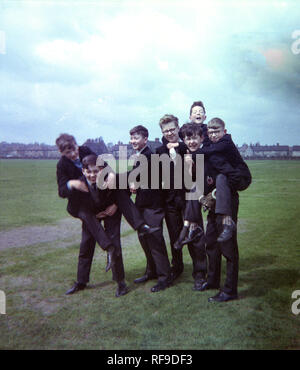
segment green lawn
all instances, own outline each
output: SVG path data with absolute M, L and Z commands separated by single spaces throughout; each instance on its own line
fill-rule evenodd
M 6 315 L 0 315 L 0 349 L 226 349 L 300 349 L 300 315 L 294 315 L 291 310 L 293 290 L 300 290 L 300 244 L 299 239 L 300 221 L 299 217 L 300 199 L 300 161 L 248 161 L 253 177 L 253 184 L 245 191 L 240 193 L 239 230 L 240 273 L 239 280 L 239 300 L 218 304 L 206 300 L 216 291 L 195 292 L 191 289 L 193 285 L 191 259 L 184 248 L 185 272 L 171 288 L 158 293 L 151 293 L 150 288 L 155 282 L 151 281 L 141 286 L 134 285 L 132 280 L 144 272 L 145 258 L 135 233 L 129 230 L 124 221 L 122 242 L 127 284 L 131 287 L 128 295 L 115 299 L 115 285 L 111 280 L 111 272 L 104 273 L 106 258 L 100 247 L 96 250 L 89 289 L 72 296 L 65 296 L 64 292 L 70 287 L 76 277 L 79 235 L 74 239 L 70 238 L 0 250 L 0 289 L 6 293 Z M 58 198 L 55 174 L 56 161 L 28 160 L 0 160 L 1 199 L 0 230 L 18 233 L 18 226 L 55 225 L 58 221 L 69 217 L 65 211 L 66 201 Z M 223 281 L 225 266 L 223 262 Z

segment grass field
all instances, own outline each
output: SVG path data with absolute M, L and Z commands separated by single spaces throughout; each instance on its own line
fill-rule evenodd
M 126 296 L 115 298 L 115 285 L 111 280 L 111 273 L 104 273 L 106 258 L 100 248 L 96 249 L 89 288 L 72 296 L 63 295 L 75 280 L 80 233 L 80 224 L 65 212 L 66 201 L 58 198 L 55 174 L 56 161 L 28 160 L 0 160 L 1 203 L 0 224 L 0 289 L 6 293 L 6 314 L 0 315 L 0 349 L 168 349 L 300 349 L 300 316 L 292 313 L 292 292 L 300 289 L 300 244 L 299 240 L 300 220 L 300 161 L 248 161 L 253 177 L 253 183 L 248 190 L 240 193 L 239 230 L 238 236 L 240 256 L 239 300 L 223 303 L 209 303 L 208 299 L 215 291 L 193 292 L 192 263 L 185 247 L 184 251 L 185 271 L 172 287 L 160 293 L 150 293 L 153 280 L 141 286 L 134 285 L 133 280 L 144 272 L 145 258 L 135 233 L 123 221 L 122 228 L 122 241 L 126 278 L 131 290 Z

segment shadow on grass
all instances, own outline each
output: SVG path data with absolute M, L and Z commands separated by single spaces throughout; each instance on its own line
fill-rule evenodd
M 280 261 L 280 258 L 275 256 L 257 256 L 241 259 L 240 262 L 239 287 L 242 291 L 240 298 L 250 297 L 248 296 L 257 297 L 263 296 L 273 289 L 287 289 L 294 290 L 296 285 L 300 278 L 300 271 L 292 268 L 284 268 L 279 265 Z

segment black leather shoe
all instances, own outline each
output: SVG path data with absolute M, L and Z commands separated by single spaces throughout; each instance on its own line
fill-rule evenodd
M 178 239 L 174 244 L 174 249 L 179 250 L 181 250 L 182 249 L 184 244 L 182 244 L 183 240 L 186 239 L 187 236 L 189 232 L 189 227 L 184 225 L 181 231 Z
M 148 235 L 160 230 L 160 227 L 151 227 L 147 224 L 145 224 L 141 225 L 138 229 L 138 233 L 140 237 L 141 236 Z
M 137 284 L 147 282 L 145 281 L 156 279 L 157 277 L 158 276 L 146 274 L 142 276 L 143 277 L 137 278 L 133 282 Z
M 76 282 L 65 294 L 68 295 L 73 294 L 77 292 L 86 288 L 86 284 L 81 284 Z
M 115 247 L 112 245 L 113 246 L 109 246 L 109 248 L 107 250 L 107 264 L 105 270 L 107 272 L 111 269 L 115 262 L 114 251 L 115 251 Z
M 165 289 L 169 287 L 170 285 L 170 283 L 163 283 L 159 282 L 151 288 L 151 292 L 157 292 Z
M 208 301 L 211 302 L 225 302 L 230 300 L 234 300 L 238 298 L 237 294 L 235 295 L 230 295 L 222 291 L 221 290 L 218 294 L 212 297 L 208 298 Z
M 219 236 L 217 240 L 217 242 L 223 242 L 227 241 L 231 239 L 235 230 L 236 230 L 236 226 L 234 222 L 233 222 L 229 225 L 224 225 L 223 230 Z
M 200 289 L 196 289 L 196 290 L 203 291 L 211 289 L 219 289 L 219 286 L 210 285 L 207 281 L 204 281 L 202 284 L 201 288 Z
M 203 279 L 197 279 L 194 281 L 194 285 L 193 290 L 197 291 L 201 291 L 204 289 L 202 288 L 205 283 L 208 283 Z
M 189 232 L 186 238 L 182 241 L 182 245 L 190 243 L 190 242 L 199 240 L 200 238 L 203 234 L 203 229 L 199 226 L 197 226 L 197 227 L 191 230 L 189 230 Z
M 123 284 L 119 284 L 117 289 L 116 292 L 115 296 L 118 297 L 122 296 L 128 293 L 129 290 L 125 283 Z

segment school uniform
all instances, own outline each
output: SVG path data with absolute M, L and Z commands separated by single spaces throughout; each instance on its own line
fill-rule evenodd
M 80 179 L 85 182 L 89 189 L 89 193 L 85 193 L 81 192 L 79 195 L 81 205 L 79 212 L 79 217 L 83 219 L 82 236 L 78 260 L 77 281 L 80 284 L 87 284 L 89 280 L 90 271 L 94 254 L 96 240 L 101 246 L 102 240 L 102 236 L 109 235 L 110 244 L 114 245 L 115 249 L 114 254 L 115 258 L 115 262 L 112 267 L 112 277 L 114 281 L 121 282 L 125 277 L 124 267 L 121 248 L 120 231 L 122 214 L 119 209 L 112 216 L 108 216 L 101 220 L 97 219 L 94 215 L 104 210 L 109 206 L 116 203 L 116 190 L 111 190 L 107 189 L 103 190 L 99 190 L 96 186 L 88 183 L 84 176 Z M 105 234 L 101 231 L 99 230 L 103 230 Z
M 208 277 L 207 282 L 210 287 L 219 287 L 220 283 L 221 269 L 221 256 L 223 255 L 226 260 L 226 279 L 222 291 L 231 296 L 236 296 L 237 292 L 239 260 L 237 237 L 237 228 L 233 233 L 232 238 L 225 242 L 217 243 L 217 238 L 220 234 L 223 227 L 221 219 L 218 214 L 227 214 L 231 216 L 236 225 L 238 221 L 239 196 L 238 191 L 245 190 L 250 184 L 252 179 L 251 174 L 247 165 L 242 158 L 238 150 L 232 140 L 231 135 L 226 134 L 216 143 L 211 144 L 202 148 L 202 152 L 207 157 L 209 163 L 217 173 L 222 174 L 216 176 L 217 194 L 219 191 L 219 201 L 214 211 L 210 211 L 207 218 L 206 239 L 206 250 L 208 257 Z M 218 177 L 221 178 L 222 182 L 218 182 Z
M 163 234 L 163 221 L 164 215 L 162 195 L 160 189 L 151 189 L 151 155 L 153 154 L 151 150 L 147 145 L 140 152 L 136 154 L 136 159 L 132 171 L 142 165 L 139 160 L 139 156 L 142 155 L 146 157 L 148 166 L 148 188 L 144 189 L 140 186 L 136 191 L 135 204 L 139 210 L 145 221 L 150 226 L 159 228 L 157 231 L 150 235 L 141 236 L 138 232 L 138 237 L 146 257 L 146 270 L 144 275 L 147 279 L 157 277 L 159 284 L 168 285 L 170 280 L 171 269 L 166 246 Z M 138 177 L 137 180 L 141 180 Z
M 184 267 L 183 262 L 182 250 L 175 250 L 174 245 L 180 234 L 183 224 L 183 214 L 185 206 L 185 191 L 182 189 L 174 189 L 174 163 L 173 160 L 170 164 L 170 189 L 162 189 L 162 193 L 164 205 L 165 219 L 169 235 L 172 259 L 171 262 L 171 267 L 174 278 L 178 277 L 183 271 Z M 162 155 L 163 154 L 170 156 L 169 150 L 167 147 L 167 142 L 163 140 L 163 145 L 157 148 L 156 149 L 156 154 Z M 179 141 L 179 146 L 175 148 L 175 152 L 183 159 L 183 155 L 185 151 L 185 144 Z M 162 182 L 163 176 L 160 165 L 160 182 Z
M 57 173 L 58 193 L 60 197 L 68 199 L 67 209 L 68 213 L 74 217 L 81 219 L 82 223 L 82 234 L 80 246 L 78 268 L 78 283 L 85 284 L 89 281 L 89 275 L 96 241 L 103 250 L 107 250 L 111 245 L 115 245 L 116 251 L 120 251 L 120 243 L 119 238 L 120 226 L 118 223 L 122 213 L 123 213 L 126 219 L 135 230 L 145 223 L 139 212 L 130 198 L 126 191 L 117 189 L 113 191 L 113 202 L 117 204 L 118 210 L 115 215 L 105 219 L 103 228 L 102 223 L 96 218 L 95 214 L 97 213 L 91 197 L 91 188 L 89 193 L 82 192 L 68 187 L 68 181 L 74 179 L 83 179 L 81 162 L 85 156 L 95 153 L 85 146 L 79 146 L 79 161 L 73 161 L 64 156 L 61 157 L 57 164 Z M 105 190 L 99 190 L 101 199 L 100 204 L 105 205 L 110 201 L 111 192 L 109 193 Z M 116 267 L 116 272 L 113 268 L 113 278 L 120 280 L 123 276 L 122 267 Z M 117 253 L 119 259 L 123 258 L 121 254 Z M 121 266 L 121 261 L 118 266 Z
M 172 270 L 174 279 L 182 273 L 184 268 L 183 261 L 182 250 L 174 249 L 174 244 L 178 239 L 183 226 L 183 221 L 186 204 L 185 193 L 186 195 L 186 190 L 184 186 L 184 155 L 186 152 L 187 147 L 183 142 L 179 142 L 179 146 L 175 148 L 176 153 L 182 158 L 182 189 L 174 189 L 174 165 L 172 161 L 170 164 L 170 189 L 164 189 L 162 193 L 164 198 L 165 219 L 168 230 L 170 241 L 172 257 Z M 193 266 L 192 275 L 195 280 L 202 280 L 205 276 L 207 268 L 206 265 L 206 257 L 203 246 L 203 240 L 200 240 L 188 243 L 188 249 L 192 260 Z M 166 154 L 170 155 L 167 145 L 168 142 L 163 138 L 163 145 L 156 150 L 156 154 Z M 203 227 L 202 216 L 196 219 L 200 226 Z

